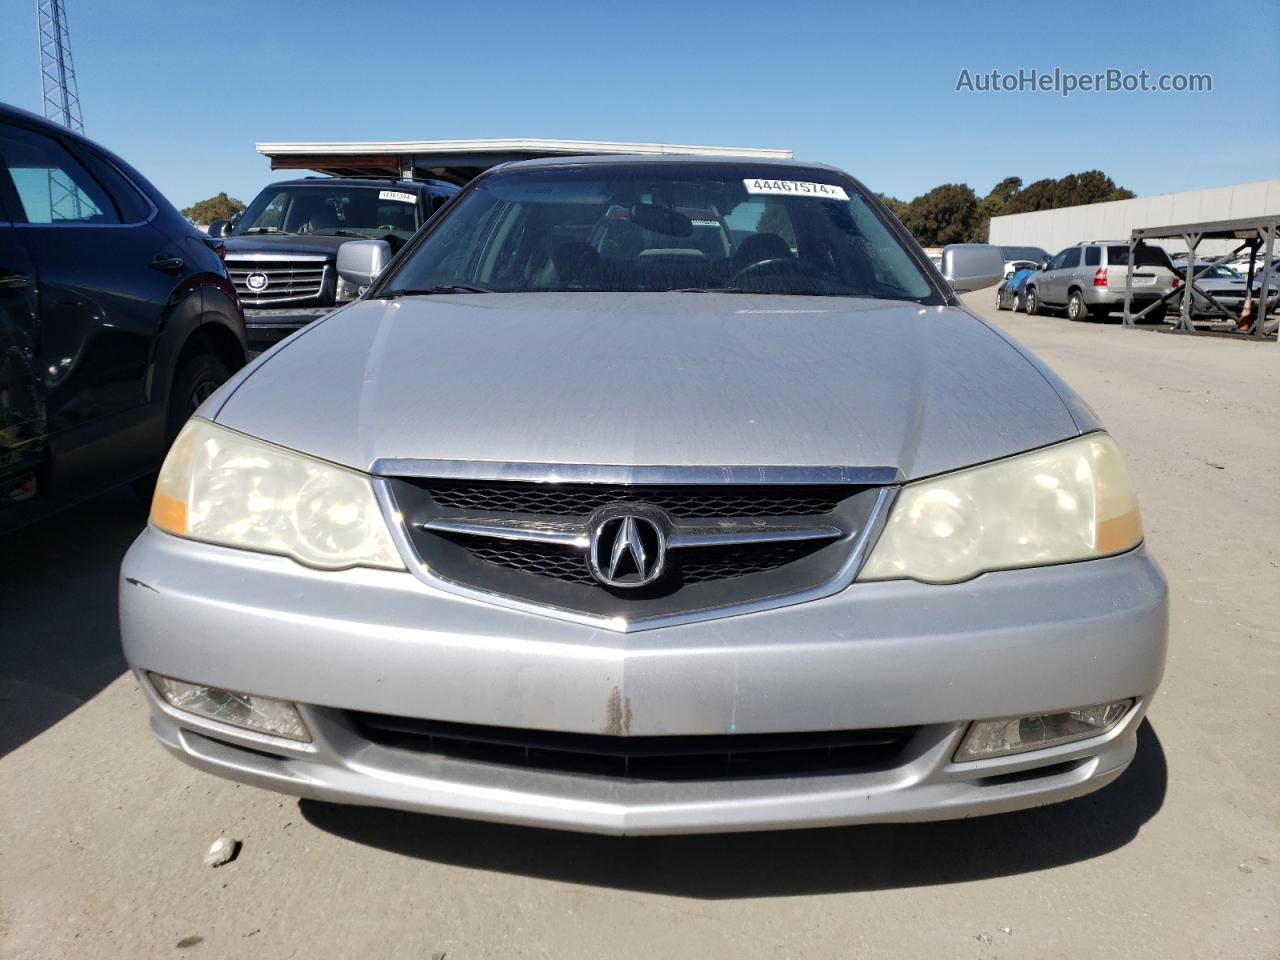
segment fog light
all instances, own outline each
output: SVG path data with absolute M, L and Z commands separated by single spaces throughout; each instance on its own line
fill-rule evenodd
M 294 705 L 289 702 L 195 684 L 154 674 L 149 675 L 160 695 L 175 708 L 217 721 L 260 732 L 302 741 L 310 741 L 310 736 Z
M 974 721 L 954 757 L 956 763 L 1020 753 L 1054 746 L 1101 735 L 1112 729 L 1126 715 L 1133 703 L 1131 699 L 1083 707 L 1062 713 L 1011 717 Z

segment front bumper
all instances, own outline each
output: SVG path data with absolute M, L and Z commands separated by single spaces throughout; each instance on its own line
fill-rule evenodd
M 307 325 L 337 309 L 339 305 L 332 304 L 318 307 L 245 308 L 244 313 L 247 337 L 250 344 L 260 349 L 281 340 Z
M 133 545 L 122 568 L 120 607 L 125 653 L 152 699 L 152 728 L 165 746 L 196 767 L 247 783 L 311 798 L 604 833 L 709 832 L 958 817 L 1016 809 L 1085 794 L 1119 776 L 1134 754 L 1137 728 L 1163 671 L 1167 625 L 1166 582 L 1143 548 L 1107 560 L 993 574 L 946 587 L 900 582 L 858 584 L 822 600 L 758 613 L 623 635 L 441 593 L 408 574 L 366 570 L 322 574 L 282 559 L 184 541 L 149 529 Z M 611 779 L 460 760 L 380 746 L 360 736 L 347 711 L 365 711 L 483 725 L 622 735 L 769 733 L 911 726 L 918 730 L 889 768 L 837 775 L 675 782 Z M 1139 702 L 1119 726 L 1103 737 L 1014 756 L 957 765 L 950 760 L 970 719 L 1047 712 L 1127 697 Z M 297 702 L 314 739 L 309 745 L 260 735 L 175 711 L 156 697 L 143 671 Z

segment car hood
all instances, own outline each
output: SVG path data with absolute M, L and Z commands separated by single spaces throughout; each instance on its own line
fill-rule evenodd
M 743 465 L 896 467 L 907 480 L 994 459 L 1077 435 L 1080 431 L 1054 379 L 1005 338 L 961 308 L 877 300 L 705 294 L 541 294 L 444 295 L 358 302 L 331 315 L 266 355 L 202 411 L 235 430 L 364 471 L 383 458 L 637 465 Z
M 357 238 L 352 237 L 285 235 L 260 234 L 259 235 L 231 236 L 222 238 L 228 256 L 246 253 L 295 254 L 301 253 L 308 254 L 324 253 L 335 255 L 337 249 L 345 243 Z

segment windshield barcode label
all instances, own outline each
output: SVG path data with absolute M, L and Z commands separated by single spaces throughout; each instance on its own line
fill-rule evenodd
M 848 201 L 849 197 L 841 186 L 812 182 L 774 180 L 755 178 L 748 178 L 743 181 L 747 191 L 751 194 L 786 195 L 804 196 Z
M 405 203 L 416 203 L 416 197 L 413 193 L 385 190 L 381 190 L 378 195 L 379 200 L 390 200 Z

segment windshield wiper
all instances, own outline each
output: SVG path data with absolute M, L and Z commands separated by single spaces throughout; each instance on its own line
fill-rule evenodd
M 251 227 L 242 232 L 247 235 L 260 234 L 283 234 L 288 233 L 275 227 Z
M 447 294 L 459 294 L 490 293 L 494 291 L 474 285 L 460 284 L 452 284 L 421 288 L 400 289 L 383 292 L 378 299 L 389 299 L 408 296 Z
M 744 289 L 736 287 L 688 287 L 684 288 L 672 288 L 661 292 L 692 293 L 746 293 L 751 292 Z

